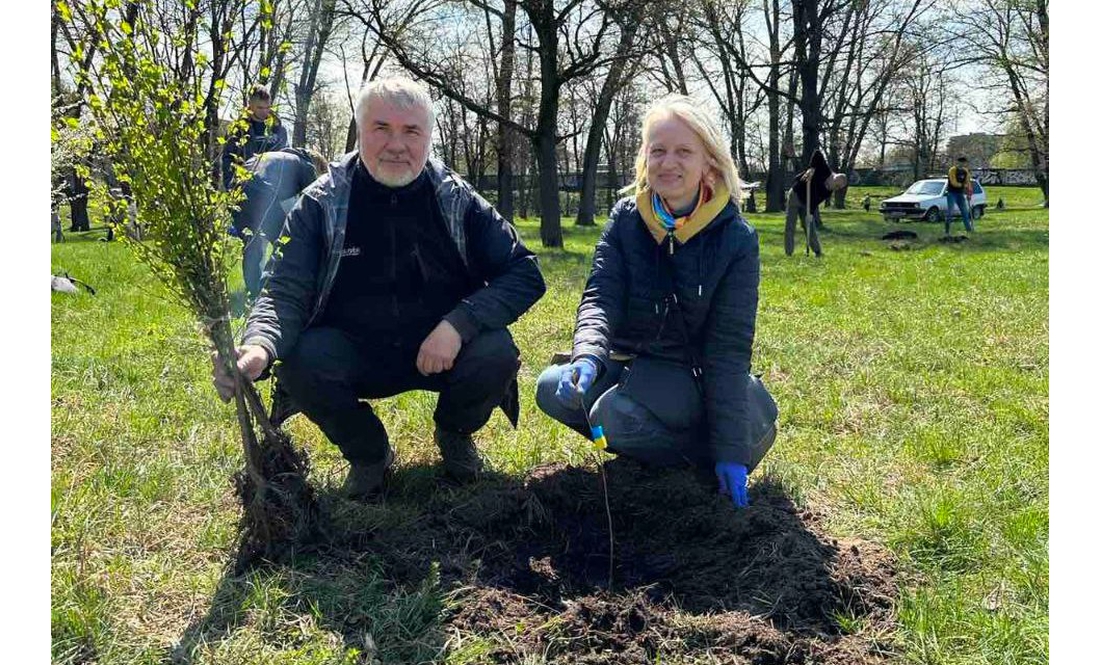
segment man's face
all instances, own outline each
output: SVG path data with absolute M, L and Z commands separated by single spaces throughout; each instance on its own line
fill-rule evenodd
M 271 111 L 271 105 L 270 101 L 255 98 L 250 101 L 248 106 L 250 114 L 254 120 L 266 121 Z
M 418 107 L 402 108 L 382 99 L 372 99 L 367 108 L 359 130 L 359 146 L 360 158 L 373 178 L 384 185 L 395 188 L 404 186 L 416 179 L 423 169 L 428 158 L 431 135 L 427 110 Z

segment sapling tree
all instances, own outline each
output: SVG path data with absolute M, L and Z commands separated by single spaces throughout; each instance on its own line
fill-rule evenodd
M 240 185 L 229 191 L 219 191 L 209 138 L 215 135 L 206 124 L 207 91 L 220 96 L 225 82 L 216 79 L 211 86 L 209 65 L 201 51 L 194 56 L 195 67 L 184 72 L 163 66 L 157 57 L 158 44 L 171 40 L 199 43 L 192 35 L 165 35 L 144 20 L 147 2 L 128 2 L 123 13 L 118 0 L 84 0 L 72 9 L 59 1 L 59 13 L 67 20 L 80 19 L 94 34 L 97 56 L 80 76 L 87 76 L 88 106 L 93 121 L 96 143 L 111 162 L 118 180 L 129 183 L 143 226 L 143 241 L 126 240 L 137 256 L 200 323 L 216 351 L 216 359 L 236 381 L 235 410 L 243 447 L 244 468 L 235 478 L 237 492 L 243 504 L 238 561 L 240 567 L 262 559 L 279 559 L 319 535 L 320 516 L 313 492 L 307 483 L 308 457 L 295 448 L 286 434 L 272 426 L 259 393 L 249 379 L 237 372 L 227 284 L 232 249 L 226 234 L 232 210 L 242 199 Z M 243 182 L 248 175 L 242 167 L 237 182 Z

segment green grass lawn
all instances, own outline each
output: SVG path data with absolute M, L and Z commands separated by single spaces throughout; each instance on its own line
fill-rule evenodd
M 896 556 L 901 589 L 896 609 L 899 657 L 914 663 L 1046 663 L 1048 650 L 1048 218 L 1038 190 L 990 187 L 990 210 L 966 243 L 939 245 L 942 227 L 925 224 L 886 225 L 874 212 L 825 210 L 824 258 L 783 255 L 781 214 L 748 215 L 761 240 L 762 282 L 754 361 L 780 406 L 780 438 L 755 477 L 779 478 L 797 503 L 822 515 L 829 533 L 880 542 Z M 52 295 L 52 652 L 55 663 L 158 663 L 181 640 L 188 648 L 184 663 L 359 663 L 373 651 L 384 662 L 478 662 L 492 635 L 445 635 L 441 617 L 455 597 L 428 578 L 418 587 L 394 586 L 368 553 L 342 565 L 340 576 L 290 568 L 228 576 L 238 508 L 229 477 L 243 465 L 232 410 L 218 401 L 210 384 L 208 352 L 196 327 L 120 243 L 100 243 L 93 234 L 71 234 L 52 250 L 53 266 L 95 286 L 99 295 Z M 590 463 L 590 444 L 540 413 L 534 406 L 534 381 L 553 351 L 568 349 L 576 307 L 599 230 L 566 226 L 564 249 L 539 252 L 549 292 L 512 330 L 523 355 L 521 428 L 514 433 L 497 412 L 479 439 L 491 468 L 515 476 L 546 462 Z M 438 458 L 431 441 L 432 394 L 412 393 L 377 404 L 410 478 Z M 339 486 L 345 467 L 338 453 L 308 421 L 295 417 L 288 429 L 313 458 L 313 482 L 325 493 Z M 412 528 L 399 508 L 358 507 L 364 528 Z M 325 617 L 354 611 L 363 617 L 363 638 L 352 644 Z M 921 241 L 896 251 L 878 237 L 891 227 L 915 230 Z M 520 232 L 537 251 L 537 220 L 519 222 Z M 848 202 L 857 205 L 866 190 L 853 187 Z M 872 188 L 875 203 L 897 190 Z M 991 210 L 998 197 L 1006 199 L 1006 211 Z

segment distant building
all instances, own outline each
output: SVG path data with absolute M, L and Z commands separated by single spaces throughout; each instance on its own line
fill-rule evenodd
M 970 168 L 979 169 L 990 168 L 993 156 L 1000 150 L 1005 134 L 972 133 L 970 134 L 953 136 L 948 139 L 945 158 L 949 159 L 949 163 L 954 163 L 955 158 L 960 155 L 966 155 Z

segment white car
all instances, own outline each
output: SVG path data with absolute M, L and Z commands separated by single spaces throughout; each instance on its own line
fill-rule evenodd
M 896 221 L 902 219 L 918 219 L 930 222 L 941 222 L 947 207 L 946 189 L 948 184 L 946 177 L 920 180 L 911 185 L 903 194 L 883 200 L 879 205 L 880 212 L 886 221 Z M 986 194 L 979 181 L 973 179 L 973 192 L 970 202 L 972 218 L 979 219 L 984 215 L 986 204 Z M 960 217 L 961 213 L 953 205 L 952 210 L 952 218 Z

